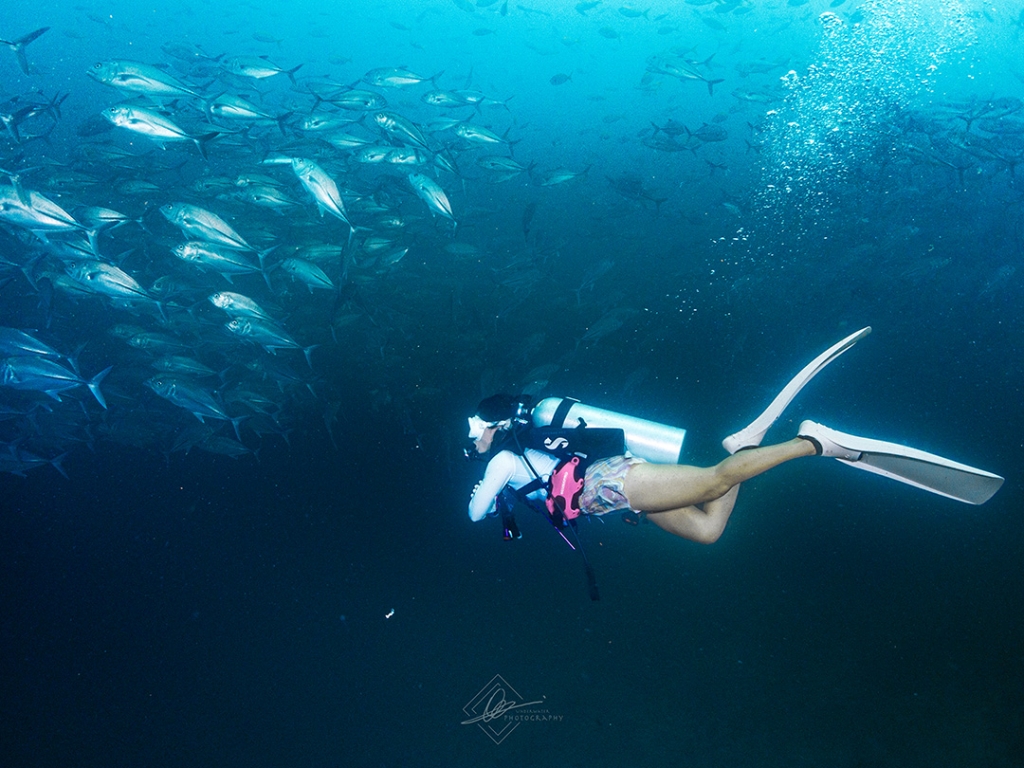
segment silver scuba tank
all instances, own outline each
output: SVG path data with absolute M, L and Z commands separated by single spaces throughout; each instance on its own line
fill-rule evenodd
M 583 404 L 571 398 L 549 397 L 540 401 L 532 410 L 532 422 L 536 427 L 553 426 L 559 428 L 576 428 L 582 420 L 589 427 L 623 429 L 627 449 L 633 455 L 655 463 L 672 464 L 680 462 L 685 430 Z

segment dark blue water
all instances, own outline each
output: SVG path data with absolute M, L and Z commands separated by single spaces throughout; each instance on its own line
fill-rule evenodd
M 73 5 L 5 12 L 0 39 L 52 27 L 26 47 L 27 75 L 12 52 L 0 51 L 0 101 L 13 126 L 0 140 L 0 167 L 71 213 L 101 205 L 140 219 L 99 235 L 99 252 L 155 296 L 162 278 L 180 286 L 156 303 L 69 294 L 58 285 L 70 269 L 53 245 L 80 239 L 76 233 L 38 237 L 10 219 L 0 223 L 0 325 L 30 331 L 73 359 L 86 379 L 110 365 L 104 410 L 83 386 L 55 398 L 0 386 L 0 450 L 21 466 L 0 476 L 0 751 L 9 766 L 412 766 L 455 765 L 1017 766 L 1024 764 L 1024 538 L 1017 468 L 1022 464 L 1021 171 L 1024 156 L 1019 17 L 1006 9 L 965 2 L 560 4 L 441 2 L 424 3 Z M 875 331 L 809 385 L 768 437 L 788 440 L 802 419 L 938 453 L 1007 476 L 1005 487 L 983 507 L 971 507 L 822 459 L 800 459 L 745 484 L 723 539 L 708 548 L 614 518 L 586 521 L 579 531 L 601 587 L 601 602 L 588 600 L 582 562 L 543 520 L 520 513 L 523 540 L 506 544 L 495 521 L 470 524 L 465 504 L 484 467 L 461 460 L 465 420 L 481 397 L 503 390 L 574 396 L 592 404 L 687 428 L 686 460 L 706 465 L 722 459 L 720 439 L 753 418 L 812 355 L 865 324 Z M 323 267 L 336 289 L 310 291 L 278 268 L 228 281 L 173 258 L 183 235 L 157 212 L 172 201 L 204 206 L 270 252 L 269 267 L 313 245 L 338 248 Z M 370 165 L 299 126 L 311 114 L 349 119 L 348 134 L 395 150 L 407 144 L 378 130 L 371 115 L 331 104 L 349 87 L 376 92 L 426 136 L 425 166 Z M 201 381 L 241 427 L 210 418 L 208 433 L 190 413 L 147 388 L 158 353 L 129 344 L 124 329 L 168 335 L 221 375 Z M 118 102 L 162 109 L 190 135 L 212 128 L 203 103 L 225 94 L 242 96 L 283 121 L 232 122 L 200 152 L 187 138 L 164 149 L 97 116 Z M 268 350 L 230 335 L 206 295 L 226 289 L 252 296 L 311 354 L 311 368 L 297 349 Z M 92 80 L 85 71 L 110 59 L 156 64 L 201 95 L 158 103 Z M 541 714 L 499 737 L 467 720 L 464 709 L 496 675 Z M 313 157 L 338 181 L 355 233 L 336 218 L 322 217 L 289 168 L 263 159 Z M 270 176 L 297 204 L 282 214 L 245 203 L 232 193 L 246 173 Z M 407 182 L 410 170 L 434 177 L 450 199 L 454 221 L 432 213 Z M 262 55 L 293 74 L 252 81 L 224 71 L 234 56 Z M 437 109 L 420 98 L 432 88 L 485 94 L 481 107 Z M 359 83 L 373 68 L 404 68 L 434 80 L 406 86 Z M 459 137 L 455 124 L 485 127 L 502 140 L 479 146 Z M 515 159 L 525 170 L 504 178 L 478 161 L 487 155 Z M 264 414 L 230 398 L 243 389 L 273 402 Z M 176 58 L 167 43 L 195 45 L 211 58 Z M 560 168 L 577 178 L 549 184 Z

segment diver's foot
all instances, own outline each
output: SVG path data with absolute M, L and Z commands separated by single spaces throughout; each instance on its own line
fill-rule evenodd
M 800 425 L 797 436 L 812 443 L 818 456 L 837 458 L 849 461 L 858 461 L 861 457 L 861 452 L 842 447 L 841 442 L 845 435 L 810 420 L 805 420 Z
M 871 332 L 871 327 L 865 327 L 841 340 L 822 353 L 808 364 L 794 377 L 788 383 L 761 414 L 745 428 L 725 438 L 721 445 L 731 454 L 743 449 L 759 447 L 768 429 L 772 426 L 792 400 L 811 379 L 826 366 Z

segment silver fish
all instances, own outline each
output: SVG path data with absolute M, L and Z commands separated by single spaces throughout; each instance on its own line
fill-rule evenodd
M 318 345 L 314 344 L 304 348 L 282 328 L 276 324 L 272 322 L 252 317 L 236 317 L 227 323 L 225 327 L 236 336 L 256 343 L 272 354 L 275 354 L 277 349 L 302 349 L 308 364 L 312 369 L 311 354 Z
M 304 65 L 298 65 L 289 70 L 285 70 L 271 63 L 266 56 L 237 56 L 228 60 L 225 64 L 225 69 L 233 75 L 255 79 L 263 79 L 285 73 L 294 85 L 295 83 L 294 73 Z
M 4 355 L 19 356 L 26 355 L 59 358 L 63 356 L 52 348 L 25 331 L 12 328 L 0 327 L 0 354 Z
M 402 143 L 412 145 L 424 149 L 428 149 L 426 139 L 416 125 L 411 121 L 396 113 L 387 111 L 379 111 L 374 116 L 375 123 L 392 138 Z
M 428 78 L 416 74 L 404 68 L 378 68 L 368 71 L 363 77 L 364 82 L 380 87 L 397 87 L 418 84 L 424 82 L 435 82 L 443 74 L 443 70 Z
M 85 227 L 66 211 L 58 205 L 44 196 L 34 191 L 3 185 L 0 189 L 0 219 L 38 233 L 83 231 Z
M 552 186 L 567 182 L 584 175 L 589 171 L 590 165 L 582 171 L 574 171 L 563 168 L 553 170 L 542 174 L 538 174 L 535 178 L 535 183 L 540 186 Z
M 512 158 L 503 156 L 489 156 L 477 157 L 476 164 L 480 167 L 489 170 L 510 173 L 519 173 L 527 171 L 527 168 L 523 166 Z
M 300 205 L 297 201 L 291 198 L 279 188 L 270 186 L 252 184 L 233 192 L 233 196 L 242 201 L 261 207 L 279 211 Z
M 27 356 L 14 356 L 0 362 L 0 384 L 16 389 L 42 392 L 60 402 L 59 393 L 85 385 L 104 409 L 107 405 L 100 389 L 100 383 L 109 372 L 111 367 L 105 369 L 88 381 L 74 371 L 69 370 L 53 361 L 43 357 Z
M 155 393 L 177 406 L 189 411 L 202 423 L 206 417 L 231 422 L 237 435 L 239 424 L 244 417 L 231 418 L 221 404 L 217 402 L 211 391 L 193 382 L 171 376 L 156 376 L 147 380 L 143 383 Z
M 94 64 L 87 74 L 103 84 L 134 93 L 139 93 L 155 98 L 166 98 L 171 99 L 185 96 L 200 97 L 200 94 L 157 67 L 139 62 L 124 60 L 113 60 Z
M 160 212 L 170 222 L 182 230 L 187 236 L 196 237 L 211 243 L 215 243 L 239 250 L 257 252 L 254 248 L 226 222 L 215 214 L 201 207 L 185 203 L 170 203 L 160 207 Z
M 321 137 L 333 146 L 339 149 L 357 149 L 365 146 L 371 143 L 371 140 L 355 136 L 342 131 L 332 131 Z
M 99 261 L 68 262 L 66 269 L 69 276 L 96 293 L 116 298 L 153 300 L 152 296 L 128 274 L 114 265 Z
M 181 260 L 191 263 L 201 268 L 217 272 L 224 276 L 228 281 L 232 283 L 232 275 L 257 273 L 262 271 L 261 265 L 253 262 L 245 252 L 213 243 L 198 241 L 192 241 L 177 245 L 173 250 L 174 255 Z
M 311 160 L 302 158 L 292 158 L 291 163 L 292 168 L 305 190 L 313 197 L 322 215 L 325 211 L 337 217 L 352 229 L 352 225 L 349 219 L 336 182 L 318 164 Z
M 128 345 L 133 348 L 157 354 L 174 354 L 191 349 L 192 344 L 176 336 L 164 333 L 141 331 L 127 339 Z
M 118 105 L 102 111 L 103 116 L 114 125 L 148 137 L 161 146 L 168 142 L 189 141 L 194 143 L 202 156 L 206 159 L 206 144 L 221 133 L 216 131 L 198 135 L 190 134 L 162 114 L 150 109 L 128 105 Z
M 165 355 L 151 362 L 151 367 L 165 373 L 204 377 L 217 375 L 215 371 L 194 358 L 180 355 Z
M 391 152 L 392 148 L 388 146 L 369 145 L 363 147 L 356 153 L 355 158 L 357 162 L 365 164 L 375 164 L 385 162 L 389 153 Z
M 208 297 L 210 302 L 216 307 L 224 311 L 233 317 L 252 317 L 269 321 L 273 319 L 253 299 L 241 294 L 225 291 L 212 294 Z
M 409 181 L 414 191 L 433 213 L 446 218 L 455 223 L 452 207 L 444 191 L 436 181 L 426 175 L 413 173 L 408 176 Z
M 218 96 L 206 103 L 206 111 L 213 118 L 224 120 L 238 120 L 254 122 L 276 122 L 281 132 L 285 134 L 285 121 L 292 115 L 291 111 L 276 116 L 262 110 L 247 100 L 240 97 L 225 93 Z
M 425 93 L 421 97 L 422 101 L 433 106 L 444 108 L 455 108 L 469 106 L 473 106 L 472 102 L 467 101 L 464 97 L 453 91 L 433 89 Z
M 385 96 L 369 91 L 351 89 L 323 99 L 331 104 L 340 108 L 352 111 L 369 111 L 382 109 L 388 105 Z
M 500 136 L 485 128 L 467 123 L 460 123 L 455 129 L 456 134 L 465 140 L 473 143 L 482 144 L 493 144 L 508 143 L 506 138 Z
M 278 266 L 284 271 L 296 279 L 306 284 L 311 293 L 316 288 L 334 290 L 335 286 L 326 273 L 319 267 L 313 263 L 296 258 L 289 258 L 282 261 Z
M 426 153 L 419 149 L 412 147 L 393 149 L 385 155 L 385 162 L 395 165 L 405 165 L 410 166 L 427 164 L 431 161 L 431 157 Z

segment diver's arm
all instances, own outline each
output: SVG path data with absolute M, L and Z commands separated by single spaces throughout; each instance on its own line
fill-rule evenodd
M 482 520 L 495 509 L 496 498 L 505 486 L 512 479 L 515 472 L 515 455 L 508 451 L 501 451 L 488 462 L 484 477 L 474 490 L 469 505 L 469 518 L 475 522 Z

